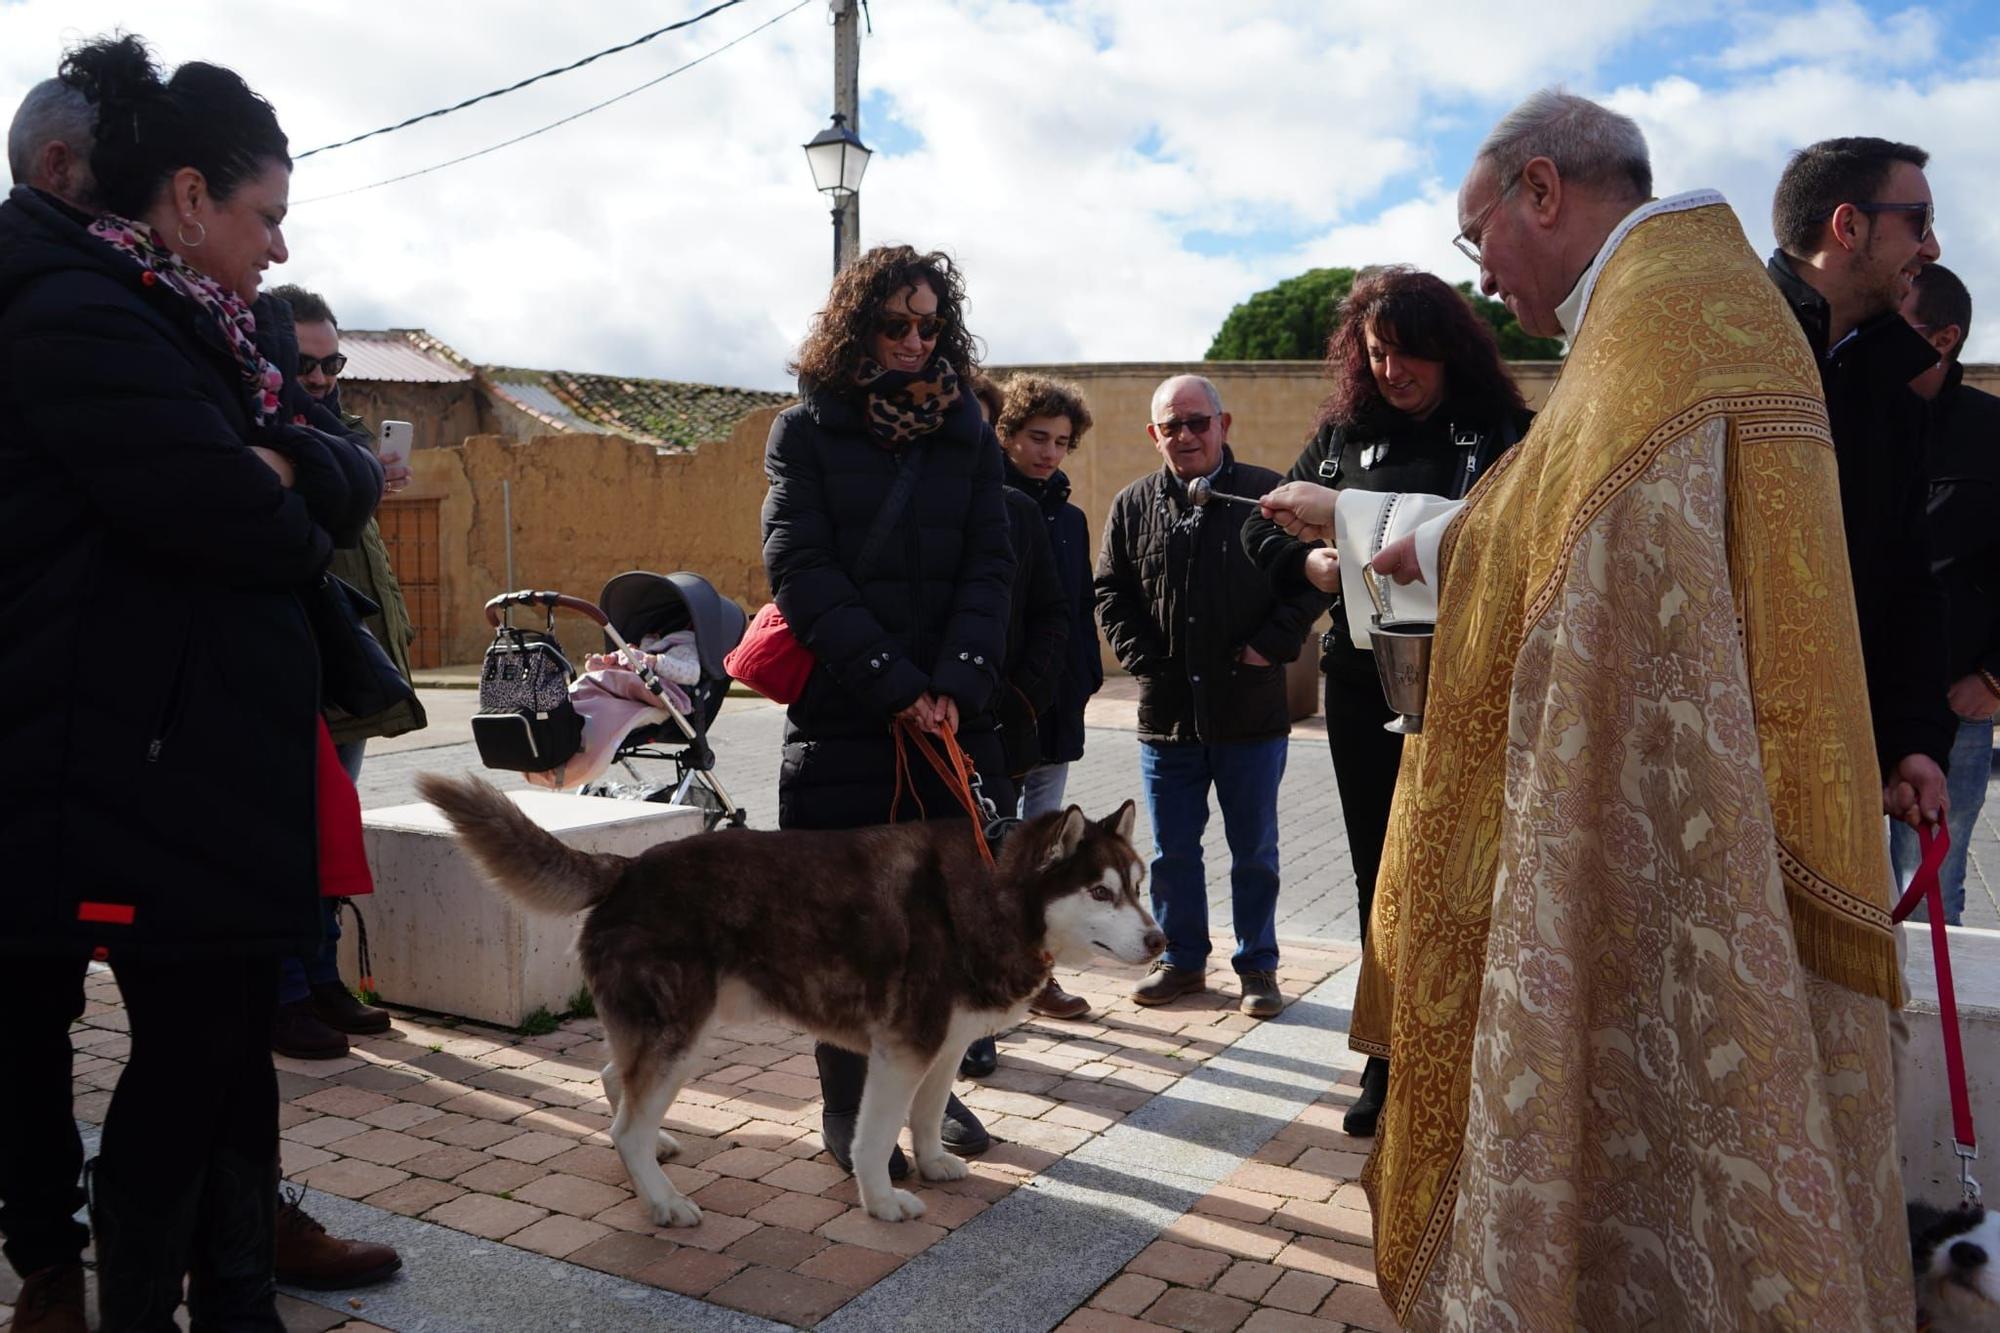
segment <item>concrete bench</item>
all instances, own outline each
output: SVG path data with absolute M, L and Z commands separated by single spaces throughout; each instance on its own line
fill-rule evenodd
M 1912 1076 L 1900 1099 L 1898 1130 L 1906 1196 L 1941 1206 L 1950 1206 L 1960 1199 L 1958 1164 L 1952 1145 L 1951 1112 L 1929 925 L 1905 924 L 1909 1002 L 1905 1012 L 1911 1031 L 1909 1063 Z M 1973 1119 L 1983 1159 L 1973 1164 L 1973 1174 L 1986 1186 L 2000 1191 L 2000 931 L 1951 926 L 1947 932 Z
M 364 840 L 376 887 L 375 895 L 357 901 L 366 917 L 375 981 L 382 998 L 395 1004 L 516 1028 L 538 1009 L 562 1014 L 584 982 L 572 945 L 580 918 L 528 913 L 480 876 L 439 812 L 425 802 L 363 812 Z M 702 812 L 686 807 L 530 790 L 506 793 L 532 820 L 570 846 L 589 852 L 635 855 L 660 843 L 703 831 Z M 357 937 L 349 923 L 341 939 L 342 976 L 358 979 Z

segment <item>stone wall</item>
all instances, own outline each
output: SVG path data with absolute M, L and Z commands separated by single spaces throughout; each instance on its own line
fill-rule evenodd
M 483 395 L 472 381 L 448 383 L 347 380 L 340 385 L 343 410 L 361 416 L 373 429 L 386 419 L 412 422 L 415 450 L 443 448 L 492 429 L 484 412 Z

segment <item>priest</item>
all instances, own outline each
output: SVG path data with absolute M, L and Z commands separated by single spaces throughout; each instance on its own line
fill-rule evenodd
M 1505 117 L 1481 148 L 1459 194 L 1460 244 L 1529 333 L 1569 339 L 1568 361 L 1531 431 L 1457 509 L 1382 550 L 1378 573 L 1431 584 L 1439 609 L 1422 734 L 1407 741 L 1368 942 L 1378 978 L 1356 1001 L 1356 1045 L 1389 1047 L 1394 1074 L 1364 1182 L 1373 1206 L 1380 1291 L 1404 1325 L 1420 1328 L 1909 1328 L 1911 1280 L 1897 1160 L 1887 1014 L 1900 1000 L 1876 768 L 1835 465 L 1814 357 L 1722 197 L 1708 190 L 1654 201 L 1646 144 L 1633 122 L 1585 99 L 1543 90 Z M 1331 508 L 1303 487 L 1266 496 L 1267 511 L 1292 530 L 1318 534 Z

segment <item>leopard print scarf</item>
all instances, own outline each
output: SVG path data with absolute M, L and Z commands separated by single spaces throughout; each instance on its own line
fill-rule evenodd
M 869 430 L 885 447 L 894 448 L 936 431 L 943 423 L 950 409 L 961 398 L 961 379 L 952 366 L 943 357 L 935 357 L 919 372 L 891 372 L 871 359 L 864 358 L 854 377 L 864 391 L 864 416 Z

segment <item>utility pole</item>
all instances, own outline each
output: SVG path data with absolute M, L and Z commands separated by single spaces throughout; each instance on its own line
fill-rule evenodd
M 834 111 L 845 117 L 846 127 L 859 136 L 858 104 L 859 22 L 860 0 L 829 0 L 835 32 L 834 89 Z M 843 268 L 859 254 L 859 193 L 846 196 L 838 205 L 836 268 Z

